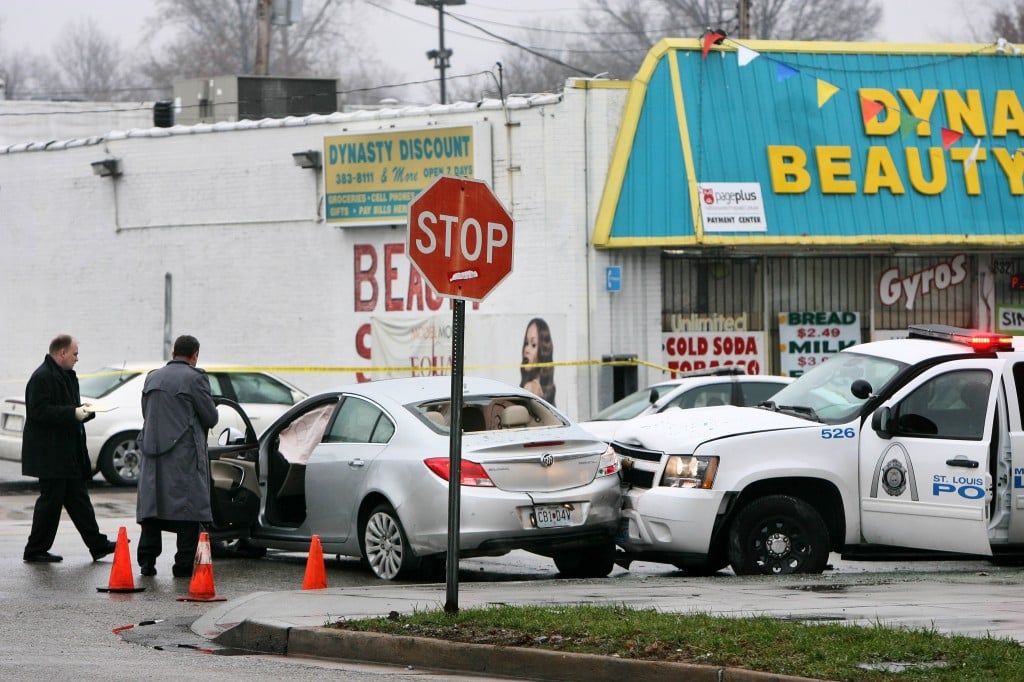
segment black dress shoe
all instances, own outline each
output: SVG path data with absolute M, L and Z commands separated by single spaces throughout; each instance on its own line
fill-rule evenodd
M 93 560 L 96 561 L 114 552 L 116 548 L 116 543 L 112 541 L 107 541 L 105 545 L 90 550 Z
M 140 574 L 143 576 L 154 576 L 157 574 L 157 570 L 155 566 L 151 565 L 141 565 L 140 570 Z
M 189 565 L 184 567 L 176 565 L 172 565 L 172 576 L 180 578 L 191 578 L 193 574 L 193 566 Z
M 59 562 L 63 560 L 62 556 L 46 552 L 39 552 L 31 554 L 25 554 L 23 557 L 23 561 L 31 563 L 50 563 Z

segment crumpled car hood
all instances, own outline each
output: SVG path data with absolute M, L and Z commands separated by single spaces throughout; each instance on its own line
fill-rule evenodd
M 728 406 L 707 407 L 707 408 L 673 409 L 657 414 L 639 417 L 624 423 L 615 434 L 615 442 L 661 452 L 691 452 L 700 444 L 709 440 L 746 433 L 812 427 L 818 423 L 787 414 L 760 408 Z

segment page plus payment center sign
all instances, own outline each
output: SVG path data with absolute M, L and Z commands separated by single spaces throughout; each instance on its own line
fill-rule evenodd
M 413 264 L 439 295 L 477 301 L 481 300 L 512 271 L 513 247 L 513 219 L 485 182 L 462 177 L 441 176 L 425 189 L 409 204 L 407 253 Z

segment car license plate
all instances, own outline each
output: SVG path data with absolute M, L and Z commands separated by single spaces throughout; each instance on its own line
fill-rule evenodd
M 574 525 L 573 513 L 574 507 L 570 505 L 540 505 L 534 507 L 534 516 L 537 528 L 544 528 L 565 527 Z
M 21 415 L 13 414 L 5 415 L 3 426 L 4 430 L 21 433 L 23 430 L 23 418 Z

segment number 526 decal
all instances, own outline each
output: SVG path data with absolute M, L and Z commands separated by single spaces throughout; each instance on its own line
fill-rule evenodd
M 834 427 L 830 428 L 821 428 L 821 439 L 831 439 L 856 438 L 856 430 L 851 427 Z

